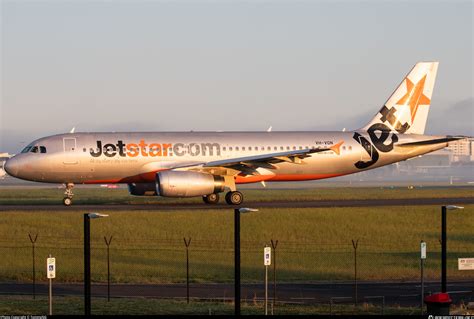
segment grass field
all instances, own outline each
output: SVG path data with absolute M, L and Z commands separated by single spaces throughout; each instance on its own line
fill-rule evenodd
M 438 206 L 401 207 L 264 209 L 258 212 L 242 215 L 242 280 L 246 282 L 260 282 L 262 278 L 262 261 L 263 247 L 272 239 L 280 241 L 277 248 L 279 282 L 330 280 L 352 280 L 354 253 L 351 240 L 359 239 L 358 254 L 358 279 L 363 280 L 417 280 L 419 276 L 419 244 L 422 239 L 427 242 L 428 250 L 425 272 L 427 279 L 437 279 L 440 271 L 439 254 L 440 210 Z M 111 217 L 92 221 L 92 276 L 94 281 L 104 281 L 106 277 L 106 248 L 103 237 L 114 235 L 111 247 L 111 273 L 113 282 L 151 283 L 156 282 L 183 282 L 185 278 L 185 250 L 183 237 L 192 238 L 190 249 L 190 269 L 192 282 L 231 282 L 233 278 L 233 216 L 231 211 L 215 210 L 166 212 L 162 211 L 99 211 Z M 9 211 L 1 213 L 0 234 L 0 281 L 12 280 L 31 281 L 31 246 L 27 233 L 39 234 L 36 246 L 38 280 L 45 280 L 44 267 L 46 256 L 50 253 L 57 258 L 57 281 L 82 281 L 83 253 L 82 243 L 83 221 L 82 213 Z M 448 218 L 448 275 L 450 279 L 473 279 L 472 272 L 457 270 L 457 257 L 474 257 L 474 205 L 469 205 L 463 210 L 450 212 Z
M 243 190 L 246 201 L 291 201 L 363 199 L 380 199 L 419 198 L 474 197 L 474 187 L 416 187 L 412 189 L 405 187 L 385 187 L 381 188 L 367 187 L 340 187 L 338 188 L 319 188 L 286 190 L 282 189 L 267 189 L 257 190 L 253 189 Z M 74 190 L 75 195 L 74 200 L 75 204 L 110 204 L 114 203 L 133 204 L 139 204 L 148 203 L 152 204 L 167 203 L 202 203 L 201 197 L 183 199 L 163 198 L 154 196 L 150 197 L 137 197 L 129 195 L 127 189 L 111 189 L 84 187 L 79 187 Z M 12 205 L 61 204 L 64 190 L 55 188 L 37 188 L 39 189 L 2 187 L 0 191 L 0 205 Z
M 126 298 L 119 298 L 113 299 L 109 302 L 105 299 L 96 298 L 92 302 L 92 315 L 99 315 L 214 315 L 232 315 L 234 311 L 234 304 L 229 302 L 201 302 L 193 301 L 189 304 L 183 301 L 147 299 L 136 298 L 132 299 Z M 331 311 L 328 304 L 318 305 L 298 305 L 276 304 L 274 310 L 274 315 L 312 315 L 316 314 L 327 315 L 332 311 L 333 314 L 343 314 L 348 315 L 357 314 L 372 315 L 381 314 L 381 305 L 363 304 L 357 307 L 350 305 L 333 305 Z M 0 313 L 11 315 L 36 315 L 48 313 L 48 301 L 46 297 L 40 297 L 34 300 L 30 297 L 17 296 L 13 297 L 1 297 L 0 302 Z M 73 297 L 53 297 L 53 315 L 65 314 L 70 315 L 84 315 L 83 298 Z M 243 302 L 241 311 L 242 315 L 264 315 L 264 304 L 260 302 Z M 414 315 L 419 314 L 420 309 L 405 307 L 385 307 L 384 313 L 390 315 Z

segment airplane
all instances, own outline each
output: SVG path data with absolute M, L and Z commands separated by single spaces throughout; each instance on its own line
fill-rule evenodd
M 411 70 L 377 113 L 365 126 L 357 130 L 337 132 L 284 131 L 248 132 L 138 132 L 106 133 L 72 132 L 40 138 L 34 141 L 5 163 L 5 169 L 10 175 L 22 179 L 41 182 L 66 184 L 66 189 L 63 204 L 67 206 L 72 204 L 74 184 L 100 184 L 127 183 L 130 194 L 135 196 L 202 197 L 206 204 L 217 204 L 221 193 L 226 192 L 225 201 L 230 205 L 240 205 L 243 201 L 243 194 L 237 190 L 237 185 L 247 183 L 316 180 L 351 174 L 402 161 L 444 148 L 451 141 L 467 138 L 463 136 L 432 136 L 424 134 L 439 62 L 419 62 Z

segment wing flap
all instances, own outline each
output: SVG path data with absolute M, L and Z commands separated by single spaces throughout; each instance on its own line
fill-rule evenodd
M 202 165 L 205 167 L 230 167 L 241 164 L 252 165 L 261 167 L 268 168 L 269 164 L 275 168 L 274 164 L 284 162 L 299 164 L 303 164 L 302 160 L 310 156 L 314 153 L 322 152 L 327 151 L 331 151 L 331 148 L 315 148 L 313 149 L 307 149 L 273 153 L 252 156 L 236 158 L 227 159 L 215 161 L 208 162 Z

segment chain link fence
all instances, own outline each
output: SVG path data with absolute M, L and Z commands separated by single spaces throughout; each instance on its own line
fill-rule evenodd
M 420 251 L 400 251 L 391 247 L 390 243 L 372 243 L 357 239 L 344 243 L 298 242 L 287 242 L 270 237 L 267 242 L 241 241 L 241 278 L 243 285 L 242 299 L 247 302 L 261 302 L 263 297 L 264 268 L 263 263 L 263 248 L 267 245 L 272 247 L 273 264 L 269 267 L 269 279 L 270 299 L 276 297 L 278 301 L 293 304 L 304 304 L 320 302 L 329 304 L 331 313 L 340 305 L 355 303 L 355 300 L 369 304 L 401 304 L 414 305 L 419 304 L 419 285 L 406 290 L 380 291 L 384 287 L 378 288 L 376 297 L 364 290 L 363 285 L 369 284 L 420 282 Z M 110 297 L 143 297 L 183 299 L 187 297 L 186 281 L 190 283 L 190 296 L 192 300 L 213 300 L 232 301 L 234 276 L 234 251 L 232 242 L 219 243 L 187 237 L 173 239 L 167 238 L 139 239 L 105 235 L 93 238 L 91 248 L 91 272 L 93 287 L 93 295 L 104 297 L 107 293 L 104 287 L 110 280 Z M 81 295 L 84 264 L 82 238 L 43 237 L 39 234 L 25 234 L 23 242 L 10 242 L 4 238 L 0 242 L 0 255 L 5 257 L 0 261 L 0 282 L 13 282 L 27 284 L 19 293 L 34 293 L 42 290 L 32 285 L 43 287 L 46 282 L 46 259 L 49 254 L 56 257 L 57 265 L 55 284 L 61 286 L 64 294 Z M 428 283 L 427 293 L 437 291 L 436 287 L 440 279 L 440 245 L 434 241 L 424 264 L 425 279 Z M 471 248 L 458 245 L 455 251 L 450 250 L 448 256 L 448 277 L 450 281 L 474 281 L 473 274 L 457 270 L 457 259 L 472 254 Z M 472 291 L 462 290 L 464 300 L 473 300 Z

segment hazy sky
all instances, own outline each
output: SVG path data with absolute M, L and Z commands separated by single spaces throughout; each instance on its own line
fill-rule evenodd
M 1 1 L 1 68 L 0 151 L 17 152 L 24 145 L 37 137 L 69 131 L 73 126 L 78 131 L 171 130 L 265 130 L 272 124 L 274 130 L 327 130 L 354 129 L 365 124 L 383 104 L 408 71 L 417 61 L 438 60 L 440 65 L 427 127 L 428 133 L 473 134 L 473 1 L 420 2 L 408 1 L 331 2 L 313 1 L 223 1 L 190 2 L 176 1 Z

